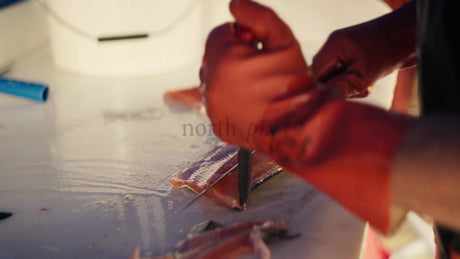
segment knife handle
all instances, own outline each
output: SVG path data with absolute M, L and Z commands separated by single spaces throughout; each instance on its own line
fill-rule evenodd
M 233 23 L 234 33 L 237 38 L 241 41 L 249 45 L 250 45 L 259 50 L 262 50 L 263 46 L 262 41 L 258 40 L 254 33 L 248 28 L 240 25 L 236 23 Z

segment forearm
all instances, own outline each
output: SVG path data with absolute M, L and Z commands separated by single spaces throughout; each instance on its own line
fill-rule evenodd
M 383 21 L 378 23 L 382 26 L 382 33 L 384 33 L 388 44 L 390 48 L 389 52 L 386 54 L 395 62 L 395 69 L 415 65 L 416 59 L 415 47 L 416 45 L 416 0 L 413 0 L 394 11 L 380 18 Z
M 456 117 L 432 117 L 420 119 L 408 132 L 396 157 L 393 169 L 392 186 L 393 202 L 414 211 L 429 214 L 439 223 L 460 230 L 460 119 Z
M 409 113 L 410 105 L 411 107 L 412 97 L 416 72 L 416 68 L 414 67 L 398 71 L 397 81 L 395 86 L 394 95 L 391 108 L 392 111 L 401 113 L 405 114 Z

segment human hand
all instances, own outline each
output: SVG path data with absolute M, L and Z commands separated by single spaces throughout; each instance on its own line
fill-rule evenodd
M 360 24 L 335 31 L 331 34 L 324 45 L 315 56 L 311 68 L 316 81 L 323 82 L 322 86 L 326 88 L 337 88 L 341 96 L 347 98 L 367 96 L 369 92 L 368 87 L 375 83 L 375 81 L 396 69 L 406 66 L 415 62 L 415 9 L 412 3 L 396 11 L 376 19 Z
M 383 231 L 388 231 L 394 219 L 390 215 L 391 200 L 390 185 L 392 162 L 397 149 L 412 121 L 377 108 L 346 101 L 336 97 L 336 89 L 341 90 L 343 95 L 360 95 L 372 80 L 363 78 L 375 78 L 382 75 L 398 62 L 392 62 L 382 53 L 376 53 L 377 57 L 363 56 L 364 61 L 353 60 L 365 47 L 368 53 L 375 52 L 373 39 L 370 32 L 364 39 L 366 44 L 358 48 L 360 34 L 355 31 L 345 34 L 354 36 L 345 54 L 332 42 L 327 43 L 316 59 L 317 75 L 321 82 L 329 75 L 339 60 L 346 70 L 325 82 L 326 89 L 317 89 L 301 54 L 300 47 L 289 28 L 276 15 L 272 10 L 248 0 L 233 0 L 231 4 L 231 10 L 238 24 L 247 28 L 264 44 L 260 51 L 235 37 L 232 24 L 225 24 L 215 29 L 209 36 L 200 74 L 209 118 L 213 124 L 214 133 L 226 142 L 266 153 L 289 172 L 296 174 Z M 337 78 L 345 75 L 365 86 L 357 90 L 346 85 L 339 87 L 331 83 Z M 364 30 L 367 25 L 361 25 L 360 30 Z M 372 66 L 373 60 L 379 67 Z M 332 46 L 328 52 L 326 46 Z
M 207 112 L 213 125 L 214 133 L 226 142 L 250 149 L 256 149 L 251 136 L 268 130 L 269 125 L 264 125 L 264 119 L 267 115 L 267 111 L 274 102 L 307 90 L 313 87 L 313 82 L 302 54 L 301 49 L 290 28 L 279 18 L 273 10 L 249 0 L 233 0 L 229 6 L 237 24 L 250 30 L 262 44 L 263 48 L 259 50 L 236 37 L 233 25 L 229 23 L 220 26 L 213 30 L 207 40 L 205 53 L 200 74 Z

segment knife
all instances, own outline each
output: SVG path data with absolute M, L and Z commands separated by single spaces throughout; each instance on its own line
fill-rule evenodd
M 238 182 L 239 204 L 243 211 L 246 209 L 246 204 L 248 197 L 249 193 L 249 189 L 251 174 L 251 169 L 252 153 L 250 150 L 243 148 L 239 148 L 238 153 Z M 263 47 L 262 42 L 258 40 L 251 30 L 247 28 L 234 23 L 234 32 L 236 37 L 243 42 L 253 47 L 259 51 L 261 51 Z
M 248 197 L 249 193 L 249 189 L 251 174 L 251 167 L 252 153 L 249 149 L 239 148 L 238 153 L 238 184 L 239 200 L 239 204 L 244 211 L 246 208 L 246 204 Z
M 207 188 L 201 192 L 192 200 L 183 207 L 182 211 L 184 210 L 197 200 L 224 178 L 238 166 L 238 183 L 239 205 L 245 210 L 248 197 L 249 193 L 249 189 L 251 168 L 252 152 L 249 150 L 243 148 L 239 148 L 238 153 L 238 163 L 231 168 L 221 176 L 213 183 Z M 240 26 L 235 22 L 233 25 L 234 32 L 236 37 L 245 43 L 252 46 L 260 51 L 263 46 L 260 41 L 258 41 L 253 33 L 248 29 L 244 27 Z

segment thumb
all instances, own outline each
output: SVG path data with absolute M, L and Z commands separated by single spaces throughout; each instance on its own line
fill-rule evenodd
M 321 89 L 338 89 L 338 96 L 342 98 L 347 98 L 366 97 L 369 93 L 367 89 L 367 86 L 362 78 L 359 74 L 352 71 L 346 71 L 334 76 L 328 80 L 320 84 Z
M 323 46 L 317 53 L 313 58 L 311 67 L 310 68 L 313 74 L 314 80 L 317 82 L 321 82 L 325 81 L 336 72 L 340 70 L 340 66 L 344 64 L 344 59 L 343 55 L 340 51 L 341 48 L 334 43 L 330 43 L 328 40 Z
M 296 40 L 291 30 L 278 16 L 273 10 L 267 7 L 250 0 L 232 0 L 230 4 L 230 11 L 235 18 L 237 23 L 238 24 L 248 28 L 253 32 L 258 40 L 262 41 L 264 49 L 271 50 L 282 48 L 296 42 Z

